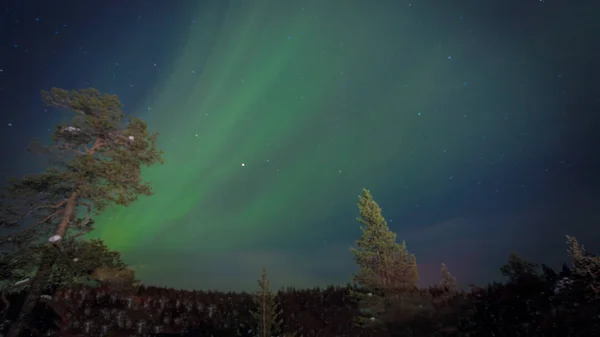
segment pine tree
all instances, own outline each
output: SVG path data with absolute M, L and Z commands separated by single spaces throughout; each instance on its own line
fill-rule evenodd
M 514 283 L 518 283 L 531 281 L 539 277 L 538 269 L 537 265 L 526 260 L 521 257 L 516 253 L 512 252 L 509 256 L 508 262 L 501 267 L 501 272 L 504 276 L 508 277 L 510 282 Z
M 576 238 L 566 235 L 567 247 L 567 251 L 572 260 L 572 264 L 573 266 L 572 271 L 584 281 L 591 293 L 592 297 L 596 300 L 600 295 L 600 257 L 594 256 L 588 253 L 583 245 L 580 244 Z
M 359 269 L 352 279 L 356 289 L 351 294 L 358 303 L 361 314 L 357 319 L 357 324 L 363 326 L 380 326 L 385 323 L 384 315 L 391 306 L 397 305 L 398 301 L 404 302 L 404 294 L 413 290 L 418 280 L 418 274 L 415 256 L 408 253 L 405 241 L 400 244 L 396 243 L 396 234 L 390 230 L 381 212 L 381 208 L 374 200 L 369 190 L 363 188 L 363 194 L 359 198 L 358 206 L 360 213 L 358 220 L 361 225 L 362 237 L 356 241 L 357 248 L 350 248 Z
M 125 265 L 118 252 L 109 250 L 102 240 L 98 239 L 90 240 L 67 240 L 63 243 L 65 250 L 65 254 L 59 254 L 52 271 L 49 284 L 57 289 L 72 287 L 76 285 L 91 285 L 96 283 L 93 276 L 94 271 L 103 266 L 119 270 L 125 270 Z M 20 251 L 0 252 L 0 288 L 2 293 L 12 293 L 21 291 L 30 284 L 40 260 L 44 254 L 58 253 L 55 249 L 51 249 L 44 244 L 27 247 Z M 11 304 L 7 299 L 0 315 L 0 321 L 3 320 Z M 51 305 L 50 300 L 44 302 Z
M 152 195 L 151 186 L 141 178 L 141 168 L 162 162 L 161 153 L 156 147 L 157 134 L 149 133 L 145 122 L 138 118 L 133 118 L 124 123 L 121 103 L 116 95 L 102 95 L 93 88 L 70 92 L 62 89 L 53 88 L 50 92 L 42 92 L 43 99 L 49 106 L 75 114 L 73 119 L 57 127 L 53 134 L 52 143 L 48 146 L 35 142 L 29 150 L 51 156 L 52 166 L 43 173 L 12 181 L 2 197 L 3 207 L 1 225 L 21 230 L 3 241 L 22 243 L 34 243 L 46 236 L 49 245 L 59 249 L 42 255 L 39 267 L 31 283 L 28 294 L 17 321 L 13 322 L 8 337 L 18 337 L 31 319 L 31 314 L 52 273 L 53 267 L 59 254 L 64 254 L 64 242 L 93 230 L 93 222 L 90 218 L 90 211 L 98 213 L 112 205 L 126 206 L 133 202 L 141 195 Z
M 261 277 L 258 281 L 259 289 L 253 298 L 255 309 L 252 311 L 252 315 L 256 323 L 256 336 L 261 337 L 270 337 L 275 332 L 279 330 L 278 313 L 277 306 L 275 302 L 275 297 L 271 291 L 265 268 L 263 268 Z
M 416 257 L 414 254 L 411 254 L 409 258 L 408 269 L 408 273 L 407 282 L 408 286 L 412 288 L 416 288 L 417 283 L 419 279 L 418 264 L 417 266 Z M 402 244 L 405 244 L 404 240 Z
M 448 270 L 446 265 L 443 262 L 441 265 L 441 273 L 439 285 L 441 289 L 448 293 L 452 294 L 457 292 L 457 286 L 456 279 L 452 276 Z

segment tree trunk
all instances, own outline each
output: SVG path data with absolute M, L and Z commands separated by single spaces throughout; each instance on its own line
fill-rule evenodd
M 32 315 L 34 310 L 51 275 L 53 266 L 57 258 L 57 254 L 54 252 L 47 251 L 44 252 L 40 266 L 31 284 L 24 302 L 20 310 L 19 316 L 17 318 L 10 326 L 7 337 L 20 337 L 27 329 L 32 320 Z M 51 249 L 54 247 L 47 247 Z
M 15 321 L 11 325 L 7 337 L 19 337 L 31 322 L 33 312 L 42 294 L 44 286 L 49 282 L 52 272 L 53 267 L 58 256 L 56 251 L 52 251 L 54 247 L 51 243 L 48 248 L 43 254 L 40 266 L 32 282 L 24 303 L 20 310 L 19 315 Z M 61 221 L 57 227 L 55 234 L 60 236 L 62 241 L 65 237 L 71 219 L 74 218 L 78 194 L 75 192 L 68 198 Z

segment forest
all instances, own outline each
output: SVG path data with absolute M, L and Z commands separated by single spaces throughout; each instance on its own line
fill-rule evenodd
M 209 291 L 188 291 L 147 286 L 137 280 L 134 271 L 124 263 L 119 252 L 109 249 L 102 240 L 85 238 L 94 228 L 94 217 L 111 207 L 126 207 L 142 196 L 152 196 L 152 186 L 142 178 L 142 168 L 163 163 L 163 154 L 157 147 L 158 134 L 150 132 L 142 118 L 125 118 L 119 97 L 91 89 L 73 91 L 54 88 L 41 94 L 45 103 L 54 109 L 71 113 L 72 119 L 57 126 L 48 145 L 35 139 L 28 150 L 48 161 L 48 169 L 40 173 L 11 180 L 2 190 L 0 200 L 0 333 L 4 336 L 207 336 L 287 337 L 382 336 L 485 336 L 506 337 L 529 336 L 600 336 L 600 258 L 588 251 L 574 237 L 566 236 L 564 246 L 569 258 L 559 270 L 525 260 L 512 252 L 500 270 L 505 277 L 505 281 L 462 288 L 445 265 L 441 263 L 439 283 L 420 288 L 417 258 L 389 227 L 370 191 L 364 188 L 358 199 L 358 221 L 362 234 L 348 253 L 354 257 L 357 273 L 348 276 L 347 285 L 308 289 L 271 289 L 267 270 L 257 271 L 256 291 L 252 293 L 229 293 Z

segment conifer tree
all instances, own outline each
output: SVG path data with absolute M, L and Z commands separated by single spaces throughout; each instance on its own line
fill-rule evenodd
M 64 253 L 58 255 L 48 283 L 56 287 L 70 287 L 76 284 L 91 284 L 95 282 L 92 276 L 94 271 L 102 266 L 119 270 L 126 267 L 120 256 L 119 252 L 109 250 L 102 240 L 97 239 L 89 240 L 67 240 L 63 243 Z M 31 279 L 35 274 L 36 269 L 43 255 L 56 252 L 55 250 L 48 251 L 46 245 L 33 245 L 18 251 L 0 252 L 0 280 L 1 288 L 12 288 L 13 284 L 23 280 L 27 280 L 19 283 L 22 287 L 29 285 Z
M 449 302 L 458 292 L 456 281 L 456 279 L 452 276 L 444 263 L 442 263 L 440 273 L 440 279 L 437 285 L 433 286 L 430 291 L 432 292 L 432 296 L 431 301 L 433 305 L 439 308 L 447 306 Z
M 500 268 L 501 272 L 504 276 L 508 277 L 510 282 L 515 283 L 519 283 L 533 280 L 539 277 L 538 269 L 537 265 L 528 261 L 524 259 L 516 253 L 512 252 L 509 256 L 508 262 Z
M 97 282 L 93 276 L 95 270 L 102 267 L 124 270 L 125 266 L 118 252 L 109 250 L 102 240 L 98 239 L 90 240 L 66 240 L 63 244 L 66 254 L 59 254 L 52 271 L 49 284 L 57 288 L 67 288 L 78 284 L 91 285 Z M 0 253 L 0 290 L 1 294 L 19 292 L 30 284 L 40 260 L 44 254 L 59 253 L 53 249 L 49 250 L 46 245 L 34 245 L 19 251 L 9 251 Z M 5 298 L 3 311 L 0 315 L 0 322 L 10 307 L 11 303 Z
M 443 262 L 441 265 L 441 272 L 439 285 L 442 289 L 443 290 L 448 293 L 456 293 L 457 289 L 456 279 L 452 276 L 448 270 L 446 265 Z
M 252 312 L 252 315 L 256 324 L 256 336 L 261 337 L 271 337 L 272 333 L 277 331 L 279 327 L 277 306 L 275 302 L 275 297 L 271 291 L 267 277 L 266 268 L 263 268 L 261 277 L 258 281 L 259 289 L 253 298 L 255 308 Z
M 414 254 L 410 254 L 408 264 L 407 282 L 407 286 L 411 288 L 416 288 L 417 283 L 419 279 L 419 275 L 417 262 L 416 261 L 416 257 Z M 403 240 L 403 244 L 405 245 L 405 243 Z
M 573 270 L 574 274 L 581 278 L 586 283 L 587 287 L 591 292 L 593 298 L 596 299 L 600 296 L 600 257 L 594 256 L 588 253 L 583 245 L 580 244 L 576 238 L 566 235 L 567 247 L 567 251 L 572 260 Z
M 418 274 L 415 255 L 409 254 L 405 242 L 400 244 L 396 243 L 396 234 L 390 230 L 381 212 L 381 208 L 374 200 L 369 190 L 363 188 L 363 193 L 359 198 L 358 204 L 360 215 L 358 220 L 361 225 L 362 236 L 356 242 L 357 248 L 350 248 L 359 270 L 352 279 L 356 289 L 351 294 L 358 303 L 361 314 L 357 319 L 357 324 L 363 326 L 385 324 L 384 314 L 397 300 L 402 299 L 403 293 L 412 291 L 416 286 L 418 279 Z
M 125 122 L 121 103 L 116 95 L 101 94 L 93 88 L 73 91 L 54 88 L 47 92 L 42 92 L 45 103 L 54 108 L 72 113 L 74 117 L 69 121 L 57 127 L 52 136 L 52 143 L 48 146 L 36 141 L 29 150 L 51 156 L 51 167 L 42 173 L 11 181 L 2 198 L 3 208 L 0 223 L 3 227 L 13 227 L 13 234 L 4 242 L 33 243 L 38 242 L 45 237 L 48 243 L 59 250 L 47 249 L 41 260 L 18 318 L 11 327 L 8 337 L 18 337 L 30 321 L 32 312 L 39 299 L 44 287 L 49 280 L 55 263 L 59 254 L 64 254 L 64 242 L 86 233 L 93 229 L 90 212 L 98 213 L 112 205 L 126 206 L 133 202 L 141 195 L 151 195 L 151 186 L 141 178 L 141 168 L 162 162 L 161 153 L 156 147 L 157 134 L 149 133 L 145 122 L 138 118 L 132 118 Z

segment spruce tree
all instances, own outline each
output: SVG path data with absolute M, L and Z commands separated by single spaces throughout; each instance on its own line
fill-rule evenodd
M 151 186 L 141 178 L 141 168 L 162 162 L 161 153 L 156 147 L 157 134 L 148 132 L 145 121 L 134 117 L 125 122 L 121 103 L 116 95 L 102 94 L 93 88 L 74 91 L 53 88 L 48 92 L 42 91 L 43 100 L 51 107 L 72 113 L 74 117 L 66 123 L 59 125 L 54 131 L 50 146 L 36 141 L 30 149 L 37 153 L 50 155 L 52 166 L 43 173 L 11 181 L 2 198 L 3 208 L 1 223 L 4 227 L 13 227 L 13 234 L 4 240 L 12 243 L 37 242 L 43 237 L 55 250 L 47 249 L 41 258 L 39 266 L 30 286 L 28 294 L 17 320 L 11 326 L 8 337 L 18 337 L 31 320 L 31 314 L 51 276 L 58 255 L 65 253 L 64 242 L 93 230 L 93 223 L 90 219 L 90 212 L 98 213 L 112 205 L 126 206 L 133 202 L 141 195 L 152 195 Z
M 358 304 L 361 314 L 357 319 L 357 324 L 361 326 L 381 326 L 386 323 L 385 313 L 392 307 L 403 301 L 405 294 L 415 289 L 418 278 L 418 274 L 415 256 L 408 253 L 405 241 L 400 244 L 396 243 L 396 234 L 390 230 L 378 204 L 374 200 L 369 190 L 363 188 L 363 193 L 359 198 L 358 206 L 360 215 L 358 219 L 362 233 L 360 239 L 356 241 L 356 248 L 350 248 L 358 268 L 358 272 L 353 276 L 354 289 L 352 295 Z
M 419 277 L 418 267 L 416 259 L 416 257 L 414 254 L 410 254 L 408 263 L 407 286 L 411 288 L 416 288 Z M 404 240 L 402 244 L 405 244 Z
M 275 302 L 275 297 L 271 291 L 265 268 L 263 268 L 261 277 L 258 281 L 259 289 L 253 298 L 255 308 L 252 312 L 252 316 L 256 324 L 256 336 L 261 337 L 270 337 L 279 327 L 277 306 Z
M 446 265 L 443 262 L 441 265 L 441 272 L 439 285 L 444 292 L 452 294 L 457 292 L 457 286 L 456 279 L 452 276 L 448 270 Z
M 440 273 L 440 279 L 438 283 L 431 288 L 432 293 L 433 297 L 431 299 L 433 305 L 439 308 L 447 305 L 450 300 L 457 295 L 458 291 L 456 280 L 450 273 L 446 265 L 442 262 Z
M 576 238 L 566 235 L 567 251 L 572 260 L 572 270 L 576 276 L 584 282 L 587 288 L 591 292 L 590 294 L 592 298 L 597 299 L 600 297 L 600 257 L 598 257 L 588 253 L 583 245 L 579 243 Z

